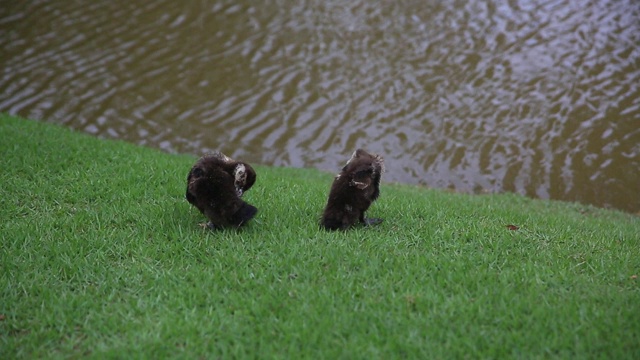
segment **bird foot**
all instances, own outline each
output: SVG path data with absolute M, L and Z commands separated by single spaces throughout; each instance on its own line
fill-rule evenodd
M 364 220 L 365 227 L 366 226 L 374 226 L 382 223 L 383 221 L 383 219 L 379 218 L 368 218 Z
M 204 229 L 216 230 L 219 228 L 216 225 L 211 222 L 206 222 L 208 223 L 201 223 L 198 225 Z

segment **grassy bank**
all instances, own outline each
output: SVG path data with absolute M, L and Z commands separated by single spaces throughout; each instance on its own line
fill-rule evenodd
M 369 215 L 386 219 L 381 226 L 334 233 L 319 230 L 317 223 L 334 175 L 313 170 L 256 166 L 258 181 L 244 199 L 261 209 L 256 218 L 240 231 L 211 232 L 198 226 L 205 219 L 184 200 L 185 177 L 195 157 L 170 155 L 120 142 L 100 140 L 50 125 L 0 115 L 0 237 L 0 358 L 98 357 L 157 358 L 165 357 L 353 358 L 629 358 L 640 357 L 640 245 L 640 220 L 632 215 L 575 204 L 532 200 L 514 195 L 469 196 L 409 186 L 382 184 L 380 200 L 371 207 Z

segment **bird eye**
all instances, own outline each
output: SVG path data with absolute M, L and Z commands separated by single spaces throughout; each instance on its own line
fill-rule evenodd
M 192 172 L 193 176 L 198 177 L 202 177 L 204 175 L 204 171 L 200 168 L 194 168 Z

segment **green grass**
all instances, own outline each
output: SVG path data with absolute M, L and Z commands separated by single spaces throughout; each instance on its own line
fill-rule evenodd
M 210 232 L 197 225 L 206 220 L 184 200 L 186 175 L 196 158 L 169 154 L 120 142 L 100 140 L 55 126 L 1 115 L 0 120 L 0 239 L 0 358 L 16 358 L 293 358 L 331 359 L 412 358 L 579 358 L 636 359 L 640 357 L 640 268 L 640 219 L 633 215 L 576 204 L 534 200 L 511 194 L 472 196 L 410 186 L 383 183 L 380 197 L 367 214 L 386 219 L 380 226 L 333 233 L 321 231 L 317 224 L 334 174 L 314 170 L 255 166 L 259 180 L 244 198 L 260 209 L 258 216 L 240 231 Z

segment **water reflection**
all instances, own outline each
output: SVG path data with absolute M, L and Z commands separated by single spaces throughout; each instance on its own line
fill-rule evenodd
M 388 171 L 385 179 L 476 192 L 512 191 L 536 197 L 579 201 L 636 212 L 640 210 L 640 90 L 640 3 L 633 1 L 568 2 L 564 1 L 311 1 L 206 1 L 182 3 L 162 0 L 143 4 L 128 1 L 56 2 L 25 0 L 0 7 L 0 70 L 0 111 L 61 123 L 100 136 L 118 138 L 171 151 L 198 154 L 214 148 L 250 162 L 285 166 L 314 167 L 335 171 L 353 149 L 360 146 L 385 155 Z

